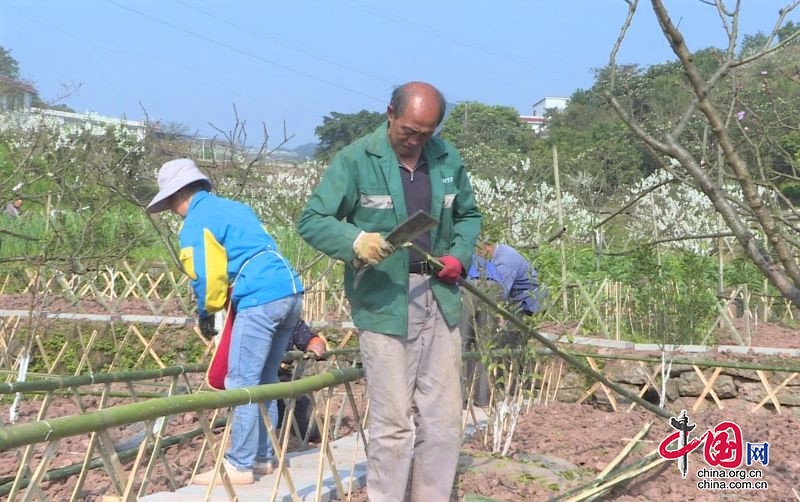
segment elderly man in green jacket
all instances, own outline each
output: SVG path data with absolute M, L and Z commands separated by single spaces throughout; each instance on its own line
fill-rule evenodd
M 354 323 L 359 329 L 361 357 L 365 368 L 370 406 L 367 485 L 368 498 L 376 501 L 405 500 L 410 475 L 412 501 L 449 501 L 455 475 L 461 440 L 461 392 L 460 387 L 461 341 L 458 327 L 461 311 L 458 281 L 469 267 L 481 222 L 463 160 L 453 146 L 433 135 L 444 115 L 445 101 L 441 92 L 428 83 L 411 82 L 394 89 L 387 111 L 388 121 L 372 133 L 345 147 L 335 156 L 301 214 L 298 225 L 299 234 L 314 247 L 345 263 L 345 286 Z M 395 227 L 421 208 L 438 219 L 440 224 L 414 241 L 439 259 L 445 268 L 435 273 L 420 254 L 406 248 L 394 250 L 384 237 Z M 355 288 L 353 262 L 370 264 Z

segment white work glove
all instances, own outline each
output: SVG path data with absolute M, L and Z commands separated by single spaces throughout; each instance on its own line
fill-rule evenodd
M 388 242 L 378 233 L 369 233 L 361 231 L 353 243 L 353 249 L 358 259 L 364 263 L 373 266 L 377 265 L 379 262 L 388 256 L 394 251 L 394 247 Z

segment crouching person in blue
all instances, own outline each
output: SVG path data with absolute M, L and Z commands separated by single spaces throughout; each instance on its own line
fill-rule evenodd
M 543 294 L 540 290 L 537 272 L 527 259 L 511 246 L 506 244 L 500 244 L 484 238 L 478 245 L 467 277 L 472 280 L 485 279 L 493 281 L 500 289 L 499 293 L 501 300 L 509 303 L 514 313 L 529 316 L 540 311 Z
M 467 278 L 496 302 L 505 304 L 514 315 L 531 316 L 543 310 L 544 291 L 540 289 L 537 272 L 527 259 L 512 247 L 484 237 L 478 243 Z M 493 348 L 516 347 L 524 344 L 519 333 L 501 326 L 496 314 L 487 305 L 482 305 L 480 300 L 465 291 L 462 306 L 461 334 L 465 352 L 477 350 L 488 345 Z M 490 389 L 487 375 L 482 363 L 471 359 L 465 365 L 464 383 L 465 393 L 469 388 L 474 372 L 478 373 L 473 390 L 473 403 L 478 406 L 488 406 Z M 492 338 L 484 343 L 479 343 L 476 327 L 480 327 L 482 331 Z
M 278 371 L 288 343 L 301 315 L 303 286 L 298 274 L 278 251 L 276 244 L 252 210 L 247 205 L 211 194 L 212 184 L 191 159 L 177 159 L 163 164 L 158 175 L 159 192 L 147 207 L 147 212 L 154 213 L 169 210 L 184 219 L 179 233 L 180 259 L 185 273 L 189 276 L 196 298 L 201 327 L 210 323 L 214 312 L 221 310 L 228 300 L 228 291 L 231 287 L 231 302 L 236 314 L 233 326 L 225 388 L 230 389 L 279 382 Z M 232 414 L 231 441 L 224 457 L 224 467 L 233 484 L 253 484 L 255 474 L 271 473 L 273 452 L 257 403 L 235 406 Z M 219 483 L 212 470 L 195 476 L 194 484 Z M 277 402 L 271 401 L 266 404 L 273 425 L 278 422 Z

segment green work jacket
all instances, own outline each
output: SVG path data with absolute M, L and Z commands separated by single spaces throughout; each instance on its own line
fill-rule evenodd
M 352 264 L 356 257 L 352 245 L 360 231 L 380 232 L 384 237 L 408 217 L 397 157 L 391 147 L 387 135 L 387 122 L 370 134 L 352 143 L 336 154 L 300 215 L 297 228 L 302 238 L 315 248 L 345 263 L 345 291 L 350 303 L 353 322 L 358 328 L 390 335 L 406 336 L 408 329 L 408 251 L 402 248 L 364 273 L 356 289 L 353 284 L 355 274 Z M 481 219 L 463 161 L 453 146 L 437 137 L 432 137 L 422 149 L 428 164 L 432 198 L 431 213 L 440 222 L 431 232 L 432 256 L 452 255 L 457 258 L 467 271 L 470 265 L 475 243 L 480 231 Z M 461 311 L 459 287 L 440 281 L 433 276 L 432 290 L 447 324 L 453 326 L 459 322 Z

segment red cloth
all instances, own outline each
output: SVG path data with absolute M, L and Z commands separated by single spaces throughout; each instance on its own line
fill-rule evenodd
M 223 328 L 219 338 L 219 342 L 215 348 L 207 372 L 206 379 L 209 386 L 215 390 L 225 390 L 224 382 L 228 371 L 228 361 L 233 325 L 235 317 L 235 312 L 229 303 Z
M 463 269 L 461 262 L 456 258 L 450 255 L 445 255 L 438 258 L 438 260 L 442 263 L 443 267 L 437 274 L 437 277 L 443 281 L 449 283 L 455 283 L 457 279 L 461 276 Z

